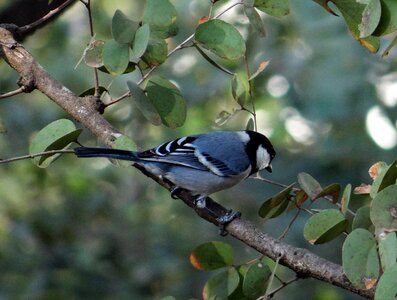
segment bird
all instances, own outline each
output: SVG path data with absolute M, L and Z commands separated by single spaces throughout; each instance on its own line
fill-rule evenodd
M 142 152 L 100 147 L 74 147 L 74 152 L 77 157 L 103 157 L 130 161 L 141 166 L 151 173 L 166 179 L 175 186 L 171 189 L 171 196 L 175 198 L 178 191 L 183 188 L 196 197 L 195 204 L 198 208 L 206 208 L 206 202 L 207 196 L 219 191 L 232 187 L 253 174 L 264 169 L 272 173 L 272 167 L 271 163 L 276 154 L 273 146 L 268 138 L 264 135 L 255 131 L 247 130 L 243 131 L 215 131 L 201 134 L 185 136 L 174 140 L 168 141 L 156 147 Z M 226 224 L 240 214 L 231 210 L 217 219 L 220 224 Z

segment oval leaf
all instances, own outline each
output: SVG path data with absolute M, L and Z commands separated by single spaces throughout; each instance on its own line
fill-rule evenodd
M 156 36 L 163 39 L 176 35 L 178 31 L 178 29 L 175 23 L 176 22 L 177 12 L 174 6 L 170 2 L 169 0 L 146 0 L 144 9 L 143 18 L 144 23 L 149 23 L 151 32 Z
M 397 291 L 397 286 L 396 282 L 397 274 L 397 264 L 394 264 L 393 266 L 389 268 L 386 272 L 383 273 L 379 280 L 379 282 L 376 288 L 374 300 L 394 300 L 396 299 Z
M 294 184 L 291 184 L 280 192 L 274 196 L 263 203 L 260 208 L 258 213 L 260 217 L 265 218 L 273 218 L 281 214 L 285 209 L 289 202 L 291 190 L 293 189 Z
M 49 124 L 39 131 L 31 141 L 29 150 L 30 154 L 34 154 L 46 151 L 53 150 L 59 150 L 67 148 L 71 143 L 77 141 L 78 136 L 81 134 L 82 129 L 77 129 L 72 121 L 65 119 L 59 119 Z M 33 158 L 34 163 L 40 167 L 44 168 L 50 165 L 60 154 L 51 154 Z
M 230 24 L 226 22 L 221 20 L 216 19 L 205 22 L 199 25 L 196 30 L 195 37 L 196 41 L 200 44 L 205 48 L 208 49 L 220 57 L 231 60 L 240 58 L 244 55 L 246 50 L 245 41 L 235 27 Z
M 392 185 L 380 191 L 372 201 L 370 216 L 373 224 L 378 228 L 384 230 L 393 231 L 397 231 L 397 185 Z
M 347 212 L 349 203 L 350 202 L 351 192 L 352 187 L 351 184 L 348 184 L 345 188 L 342 196 L 341 203 L 341 208 L 340 208 L 342 213 L 345 214 Z
M 150 38 L 145 52 L 143 56 L 144 61 L 150 66 L 154 66 L 162 64 L 167 59 L 168 51 L 167 44 L 165 40 L 164 39 L 154 38 Z
M 364 38 L 369 36 L 374 32 L 378 25 L 380 21 L 381 15 L 381 4 L 380 0 L 369 0 L 368 4 L 367 4 L 362 13 L 362 18 L 361 22 L 358 27 L 358 28 L 360 32 L 360 38 Z
M 107 40 L 103 48 L 103 61 L 104 65 L 111 75 L 116 75 L 121 74 L 127 69 L 129 62 L 129 46 L 126 44 L 120 44 L 113 40 Z
M 232 91 L 232 95 L 236 102 L 242 107 L 244 107 L 244 105 L 248 99 L 249 97 L 249 85 L 248 80 L 244 77 L 238 74 L 234 74 L 234 75 L 231 82 Z
M 191 253 L 190 257 L 190 261 L 192 265 L 196 268 L 200 270 L 212 270 L 232 265 L 234 261 L 234 255 L 232 247 L 228 244 L 221 242 L 214 241 L 203 244 L 199 246 Z
M 356 214 L 353 220 L 352 227 L 353 230 L 358 228 L 362 228 L 367 230 L 371 232 L 374 232 L 374 227 L 371 221 L 370 216 L 370 207 L 368 206 L 363 206 L 356 211 Z
M 298 182 L 301 187 L 312 200 L 316 199 L 317 195 L 321 193 L 322 189 L 322 188 L 318 181 L 316 180 L 310 175 L 306 173 L 303 172 L 298 174 Z
M 153 125 L 157 126 L 161 124 L 161 119 L 149 98 L 145 95 L 143 91 L 135 82 L 131 81 L 127 81 L 127 84 L 135 103 L 138 108 L 147 120 L 151 122 Z
M 339 184 L 335 183 L 324 188 L 316 197 L 316 199 L 324 197 L 328 197 L 328 199 L 332 199 L 331 200 L 334 204 L 338 202 L 341 187 L 340 186 Z
M 125 135 L 120 134 L 116 139 L 112 145 L 112 148 L 116 149 L 127 150 L 131 150 L 133 151 L 137 149 L 135 142 L 129 137 Z M 124 160 L 110 159 L 113 164 L 117 166 L 124 167 L 130 167 L 133 163 L 134 162 Z
M 179 89 L 175 85 L 169 81 L 159 76 L 154 76 L 147 82 L 146 89 L 147 95 L 151 101 L 154 107 L 160 116 L 162 121 L 164 125 L 168 127 L 173 128 L 179 127 L 183 125 L 186 119 L 187 110 L 185 101 L 180 93 Z
M 373 235 L 368 231 L 364 229 L 356 229 L 349 234 L 344 242 L 342 250 L 342 259 L 344 272 L 350 281 L 356 286 L 360 288 L 369 288 L 373 286 L 373 284 L 369 284 L 377 281 L 379 274 L 379 265 L 376 248 L 376 241 Z
M 289 1 L 287 0 L 255 0 L 255 2 L 254 6 L 258 8 L 260 10 L 270 15 L 277 17 L 281 17 L 286 15 L 289 14 Z
M 203 292 L 203 299 L 227 299 L 237 288 L 239 284 L 240 278 L 238 273 L 235 268 L 229 268 L 229 269 L 217 274 L 209 280 L 207 282 L 204 287 Z
M 150 38 L 150 28 L 148 24 L 145 24 L 139 28 L 138 29 L 135 34 L 134 40 L 132 46 L 132 54 L 131 54 L 133 58 L 140 58 L 145 52 L 148 46 Z
M 102 56 L 103 48 L 105 42 L 101 40 L 92 40 L 87 48 L 85 49 L 84 54 L 84 60 L 87 65 L 91 67 L 98 68 L 102 66 L 103 66 L 103 60 Z
M 338 236 L 347 228 L 348 222 L 344 217 L 338 210 L 334 209 L 326 209 L 310 217 L 307 222 L 304 228 L 304 236 L 307 241 L 312 244 L 319 244 L 327 242 L 333 239 Z
M 134 39 L 135 31 L 136 31 L 138 27 L 138 23 L 128 18 L 124 13 L 119 10 L 116 10 L 115 14 L 113 15 L 111 27 L 111 31 L 113 39 L 119 43 L 123 44 L 127 44 L 131 43 Z
M 397 241 L 396 232 L 391 232 L 393 233 L 383 234 L 379 237 L 379 253 L 382 269 L 384 271 L 386 271 L 391 267 L 396 264 L 397 260 Z
M 245 274 L 243 282 L 243 289 L 244 295 L 250 299 L 255 299 L 264 294 L 267 287 L 266 282 L 270 277 L 271 273 L 270 269 L 264 262 L 260 261 L 252 265 L 251 264 Z
M 244 9 L 245 14 L 249 20 L 250 23 L 253 28 L 258 32 L 261 37 L 265 37 L 266 36 L 266 32 L 264 24 L 259 14 L 254 7 L 245 6 Z

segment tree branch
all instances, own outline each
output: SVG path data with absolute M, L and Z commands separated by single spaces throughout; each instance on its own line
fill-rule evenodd
M 84 126 L 107 145 L 111 145 L 119 132 L 106 121 L 100 113 L 103 108 L 103 104 L 92 97 L 78 97 L 46 72 L 23 46 L 16 42 L 9 31 L 0 27 L 0 56 L 15 70 L 21 75 L 19 85 L 25 87 L 25 93 L 37 89 L 54 101 L 72 117 Z M 232 236 L 274 260 L 279 259 L 280 263 L 296 272 L 300 278 L 311 277 L 343 288 L 365 297 L 370 298 L 374 296 L 374 289 L 368 290 L 358 289 L 351 284 L 343 273 L 342 267 L 318 256 L 305 249 L 293 247 L 262 232 L 251 222 L 241 219 L 236 219 L 227 225 L 226 229 Z M 204 219 L 217 225 L 216 218 L 205 209 L 197 208 L 194 204 L 194 198 L 188 191 L 181 191 L 178 195 L 184 203 L 191 207 Z M 135 165 L 140 171 L 167 189 L 172 189 L 172 184 L 155 176 L 139 166 Z M 226 209 L 209 198 L 207 204 L 211 211 L 221 214 L 226 213 Z

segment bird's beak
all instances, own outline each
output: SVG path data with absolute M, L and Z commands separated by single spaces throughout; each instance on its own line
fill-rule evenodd
M 272 166 L 269 164 L 266 168 L 265 166 L 265 170 L 266 170 L 271 173 L 272 173 Z

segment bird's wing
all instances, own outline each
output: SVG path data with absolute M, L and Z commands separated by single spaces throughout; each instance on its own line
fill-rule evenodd
M 154 161 L 162 163 L 178 165 L 205 171 L 210 171 L 219 176 L 225 177 L 238 175 L 238 173 L 227 166 L 224 162 L 209 155 L 208 153 L 202 152 L 198 149 L 194 143 L 198 136 L 188 136 L 165 143 L 155 148 L 140 153 L 136 156 L 143 161 Z

